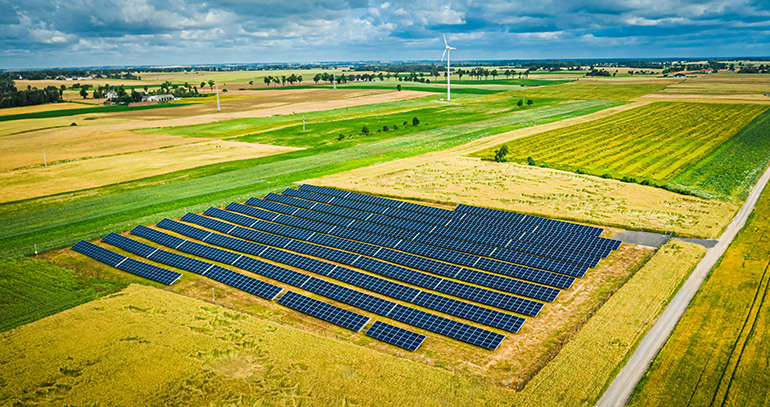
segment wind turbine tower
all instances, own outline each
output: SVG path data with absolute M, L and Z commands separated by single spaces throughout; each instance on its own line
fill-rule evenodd
M 445 44 L 445 48 L 444 53 L 441 60 L 443 63 L 444 57 L 446 57 L 447 63 L 447 75 L 446 73 L 447 81 L 447 101 L 451 101 L 450 86 L 450 78 L 451 74 L 450 69 L 450 50 L 457 49 L 449 46 L 446 39 L 444 34 L 443 37 Z

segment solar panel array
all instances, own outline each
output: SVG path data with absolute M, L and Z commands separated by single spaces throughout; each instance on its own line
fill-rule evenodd
M 288 290 L 278 301 L 278 303 L 301 312 L 308 314 L 354 331 L 361 331 L 371 318 L 353 312 Z
M 176 237 L 144 226 L 138 226 L 131 232 L 139 236 L 165 245 L 169 244 L 177 250 L 229 264 L 285 283 L 369 311 L 385 316 L 389 315 L 401 305 L 358 291 L 322 280 L 249 257 Z M 422 324 L 416 326 L 425 328 L 441 334 L 479 346 L 487 347 L 492 345 L 496 348 L 505 336 L 443 317 L 420 311 L 425 314 L 422 318 L 432 320 L 432 324 L 427 325 L 418 320 L 413 322 Z M 192 234 L 203 238 L 214 233 L 191 227 L 165 218 L 157 226 L 174 228 L 187 226 Z M 417 310 L 404 306 L 412 314 Z M 410 320 L 404 320 L 405 323 L 410 324 Z
M 409 234 L 402 231 L 400 235 L 411 240 L 495 258 L 530 266 L 563 272 L 561 268 L 569 270 L 569 266 L 560 262 L 566 262 L 594 268 L 602 257 L 595 255 L 581 254 L 558 248 L 524 242 L 514 238 L 508 238 L 475 232 L 453 227 L 452 221 L 419 213 L 337 198 L 331 198 L 317 194 L 287 189 L 282 195 L 268 194 L 264 199 L 284 204 L 347 218 L 347 223 L 352 219 L 418 232 Z M 259 200 L 252 198 L 245 203 L 259 207 Z M 371 225 L 363 225 L 366 230 L 373 231 Z M 331 204 L 322 203 L 324 198 Z M 390 232 L 399 233 L 398 229 Z M 432 240 L 427 236 L 435 236 Z M 551 259 L 550 262 L 542 257 Z M 363 222 L 356 222 L 357 226 Z
M 102 241 L 153 261 L 199 274 L 280 304 L 357 332 L 363 330 L 371 320 L 368 316 L 291 291 L 266 282 L 218 264 L 230 265 L 399 322 L 492 350 L 497 349 L 505 335 L 385 299 L 389 298 L 511 332 L 518 332 L 526 319 L 500 310 L 536 317 L 546 302 L 555 300 L 561 289 L 565 289 L 620 246 L 620 242 L 599 237 L 604 229 L 522 214 L 465 205 L 450 210 L 305 184 L 297 190 L 287 189 L 281 195 L 269 194 L 263 199 L 249 198 L 247 205 L 232 203 L 225 210 L 209 208 L 204 215 L 186 214 L 181 220 L 201 227 L 165 219 L 157 225 L 194 241 L 139 225 L 131 231 L 135 235 L 182 252 L 219 263 L 213 263 L 168 251 L 111 232 Z M 72 248 L 117 268 L 167 284 L 175 282 L 181 274 L 127 257 L 83 240 Z M 366 330 L 366 335 L 414 352 L 427 337 L 378 320 Z M 264 259 L 345 283 L 350 287 L 260 260 Z M 367 290 L 387 297 L 377 297 Z
M 504 222 L 500 217 L 488 216 L 484 207 L 476 211 L 465 204 L 457 208 L 468 208 L 463 211 L 457 209 L 454 211 L 390 199 L 371 196 L 363 194 L 309 185 L 301 185 L 299 191 L 304 191 L 389 207 L 441 217 L 451 220 L 459 220 L 478 225 L 492 226 L 492 236 L 514 237 L 522 232 L 527 233 L 519 239 L 530 242 L 531 233 L 537 230 L 537 236 L 544 237 L 551 243 L 555 245 L 564 241 L 578 241 L 586 249 L 592 246 L 609 247 L 610 251 L 618 248 L 621 242 L 598 237 L 602 229 L 511 212 L 499 211 L 501 216 L 507 217 Z M 581 230 L 591 231 L 589 235 L 581 234 Z M 547 244 L 542 239 L 539 244 Z M 527 223 L 520 222 L 529 219 Z
M 491 246 L 473 242 L 439 236 L 434 234 L 408 230 L 376 223 L 372 223 L 290 206 L 275 202 L 251 198 L 245 203 L 249 205 L 289 215 L 353 229 L 424 244 L 475 255 L 488 257 L 546 270 L 580 277 L 587 271 L 589 267 L 563 261 Z M 587 257 L 581 254 L 565 252 L 564 256 L 573 259 Z M 348 216 L 353 216 L 352 210 L 344 210 Z M 598 264 L 597 257 L 594 262 Z
M 411 351 L 416 351 L 426 338 L 426 336 L 409 331 L 377 320 L 366 332 L 366 335 Z
M 516 333 L 524 322 L 523 318 L 419 290 L 381 278 L 340 266 L 336 266 L 293 253 L 272 248 L 215 233 L 210 233 L 203 241 L 286 264 L 323 275 L 386 295 L 432 309 Z M 183 220 L 204 226 L 214 230 L 227 231 L 234 236 L 266 243 L 284 243 L 282 238 L 239 227 L 234 228 L 229 224 L 194 214 L 186 214 Z M 187 236 L 200 234 L 199 229 L 174 221 L 162 220 L 159 226 Z M 300 242 L 289 242 L 288 249 L 304 253 L 307 246 L 313 246 Z M 449 280 L 444 285 L 460 292 L 464 287 L 459 287 Z M 301 288 L 308 289 L 307 284 Z M 382 312 L 371 310 L 378 313 Z
M 84 240 L 81 240 L 71 248 L 75 250 L 106 264 L 142 277 L 168 285 L 173 284 L 182 275 L 176 272 L 138 261 L 116 253 Z
M 101 240 L 107 243 L 158 262 L 196 273 L 260 297 L 273 301 L 284 289 L 214 264 L 202 261 L 153 247 L 115 233 L 111 233 Z M 143 225 L 137 228 L 145 228 Z
M 281 231 L 276 234 L 293 233 L 300 236 L 308 231 L 316 232 L 379 246 L 385 249 L 392 249 L 418 256 L 425 260 L 432 259 L 491 272 L 558 288 L 569 288 L 574 281 L 574 277 L 518 265 L 493 259 L 467 254 L 423 244 L 328 224 L 306 219 L 298 218 L 266 211 L 262 209 L 235 203 L 227 205 L 227 210 L 244 214 L 254 218 L 274 222 L 269 226 L 260 223 L 254 222 L 247 226 L 254 228 L 270 228 Z M 281 225 L 294 227 L 292 230 L 277 227 Z M 217 213 L 217 217 L 221 212 L 207 211 L 206 215 Z
M 375 273 L 426 288 L 446 293 L 499 308 L 532 316 L 536 316 L 542 307 L 542 303 L 478 287 L 468 284 L 456 282 L 385 262 L 374 258 L 359 256 L 335 248 L 334 242 L 325 241 L 326 245 L 322 246 L 312 243 L 304 243 L 299 240 L 307 241 L 315 237 L 315 233 L 298 230 L 293 235 L 299 239 L 277 240 L 275 236 L 248 230 L 195 214 L 186 214 L 182 220 L 200 225 L 215 230 L 234 235 L 250 240 L 299 252 L 343 264 L 350 265 Z M 211 208 L 205 212 L 207 215 L 220 217 L 237 224 L 252 223 L 250 218 L 220 210 L 215 208 Z M 283 236 L 292 234 L 284 232 Z M 303 237 L 298 234 L 307 234 Z

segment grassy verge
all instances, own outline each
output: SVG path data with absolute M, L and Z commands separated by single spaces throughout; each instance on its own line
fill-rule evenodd
M 661 103 L 653 103 L 597 121 L 569 127 L 515 140 L 506 144 L 510 152 L 507 159 L 517 162 L 534 164 L 632 182 L 654 185 L 662 185 L 687 169 L 694 163 L 710 154 L 768 108 L 760 105 Z M 476 152 L 473 156 L 491 159 L 500 146 Z M 698 169 L 698 174 L 725 170 L 715 166 L 701 165 Z
M 136 182 L 133 189 L 121 190 L 118 186 L 84 192 L 65 204 L 67 196 L 49 198 L 0 206 L 0 219 L 6 227 L 0 230 L 0 242 L 4 251 L 29 252 L 34 242 L 43 250 L 69 245 L 82 238 L 94 238 L 110 231 L 125 230 L 139 223 L 151 223 L 165 216 L 176 217 L 182 213 L 182 208 L 200 210 L 231 201 L 278 191 L 297 181 L 452 147 L 479 138 L 506 131 L 590 113 L 609 106 L 603 103 L 583 102 L 513 113 L 493 119 L 447 127 L 442 127 L 408 136 L 392 138 L 338 149 L 335 144 L 258 159 L 204 167 L 186 172 L 159 177 L 157 181 Z
M 690 273 L 705 252 L 701 246 L 673 240 L 660 248 L 650 261 L 635 274 L 585 325 L 549 365 L 545 367 L 520 394 L 522 401 L 516 405 L 529 406 L 593 406 L 619 370 L 621 364 L 662 312 L 672 295 Z
M 0 332 L 2 332 L 93 300 L 124 288 L 127 284 L 83 273 L 77 273 L 42 260 L 26 258 L 11 258 L 0 261 Z
M 770 287 L 770 264 L 768 257 L 770 242 L 767 237 L 770 227 L 770 191 L 765 190 L 747 223 L 727 250 L 698 292 L 672 334 L 637 387 L 630 401 L 630 406 L 661 406 L 678 405 L 701 406 L 743 406 L 766 405 L 770 392 L 770 377 L 767 366 L 767 358 L 770 341 Z
M 742 129 L 737 134 L 721 145 L 712 153 L 702 158 L 675 177 L 667 185 L 668 189 L 677 190 L 681 189 L 693 194 L 735 201 L 744 201 L 754 181 L 762 174 L 770 159 L 770 110 L 767 110 Z

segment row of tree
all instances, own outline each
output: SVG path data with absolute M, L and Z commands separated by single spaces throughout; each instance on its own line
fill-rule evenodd
M 42 89 L 29 87 L 25 90 L 19 91 L 16 87 L 12 76 L 8 73 L 0 73 L 0 108 L 27 106 L 56 102 L 60 102 L 63 90 L 58 89 L 54 86 L 48 86 Z
M 303 78 L 301 74 L 297 75 L 293 74 L 287 77 L 286 75 L 278 76 L 267 76 L 263 78 L 263 82 L 269 86 L 272 84 L 280 84 L 284 87 L 287 82 L 291 85 L 297 83 L 302 84 Z M 253 82 L 250 81 L 249 84 L 253 86 Z

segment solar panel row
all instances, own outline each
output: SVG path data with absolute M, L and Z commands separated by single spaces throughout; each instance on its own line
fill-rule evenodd
M 301 312 L 308 314 L 354 331 L 361 331 L 371 318 L 344 309 L 291 291 L 290 290 L 278 300 L 278 303 Z
M 376 321 L 366 332 L 366 335 L 411 351 L 416 351 L 426 338 L 427 337 L 380 321 Z
M 474 224 L 474 229 L 467 229 L 500 237 L 513 238 L 525 231 L 528 235 L 533 232 L 560 240 L 579 241 L 586 245 L 605 247 L 613 247 L 613 251 L 619 247 L 619 242 L 609 239 L 601 238 L 596 235 L 583 235 L 570 229 L 559 228 L 558 225 L 576 225 L 568 222 L 563 222 L 510 212 L 502 211 L 509 220 L 508 224 L 499 218 L 492 218 L 467 212 L 452 211 L 390 199 L 371 196 L 357 193 L 338 190 L 330 188 L 307 185 L 301 185 L 299 191 L 310 192 L 340 198 L 370 203 L 443 217 L 447 219 L 461 220 Z M 492 226 L 493 232 L 475 229 L 476 225 Z M 545 223 L 521 223 L 526 219 L 534 220 L 543 219 Z M 556 228 L 547 224 L 550 220 L 555 223 Z M 330 199 L 321 199 L 320 202 L 328 202 Z M 294 196 L 292 192 L 283 193 Z M 554 240 L 553 244 L 560 243 Z
M 296 238 L 302 238 L 295 235 L 302 235 L 298 229 L 303 229 L 385 247 L 432 259 L 493 272 L 533 282 L 560 288 L 569 288 L 574 281 L 574 277 L 563 275 L 486 258 L 475 256 L 414 242 L 406 241 L 375 234 L 283 215 L 244 205 L 232 203 L 227 206 L 228 210 L 287 226 L 295 227 L 285 233 L 294 233 Z M 244 225 L 254 228 L 270 227 L 274 230 L 284 230 L 274 224 L 267 226 L 255 223 Z M 282 231 L 276 233 L 285 235 Z
M 182 241 L 175 249 L 217 261 L 227 261 L 232 254 L 237 258 L 231 263 L 237 267 L 301 288 L 323 295 L 327 294 L 332 295 L 338 300 L 363 309 L 368 309 L 374 312 L 381 312 L 388 307 L 376 306 L 380 304 L 394 304 L 388 314 L 392 313 L 397 307 L 411 309 L 389 301 L 327 282 L 323 285 L 317 285 L 316 280 L 323 281 L 312 277 L 248 257 L 187 240 L 177 238 L 162 232 L 142 226 L 138 226 L 131 232 L 147 239 L 160 243 Z M 432 314 L 426 313 L 424 317 L 436 323 L 427 327 L 416 325 L 450 337 L 483 347 L 488 347 L 493 344 L 495 349 L 505 336 Z M 214 233 L 191 227 L 168 219 L 164 219 L 157 224 L 161 227 L 178 225 L 185 226 L 200 232 L 191 231 L 200 235 Z M 500 339 L 496 343 L 490 343 L 490 337 Z M 468 332 L 474 333 L 469 336 Z M 304 286 L 310 282 L 309 286 Z
M 435 301 L 429 302 L 425 300 L 415 301 L 417 297 L 422 298 L 424 292 L 396 283 L 350 269 L 335 266 L 325 275 L 358 285 L 373 291 L 488 325 L 516 332 L 524 322 L 523 318 L 436 295 Z M 541 303 L 504 295 L 477 287 L 462 284 L 447 280 L 439 279 L 433 285 L 436 290 L 463 298 L 468 297 L 474 300 L 481 300 L 504 309 L 512 308 L 527 315 L 536 315 L 542 307 Z M 264 246 L 217 234 L 213 234 L 204 241 L 247 253 L 256 254 L 269 259 L 286 263 L 305 270 L 314 271 L 314 263 L 319 261 L 295 254 L 269 248 L 262 250 Z M 246 239 L 271 245 L 276 237 L 260 232 L 239 227 L 232 228 L 232 225 L 195 214 L 186 214 L 182 220 Z M 371 259 L 357 257 L 350 262 L 338 261 L 344 264 L 354 264 L 358 267 L 403 280 L 396 267 L 386 263 L 378 264 Z M 158 225 L 185 235 L 195 233 L 190 231 L 193 227 L 176 222 L 164 220 Z M 286 249 L 307 254 L 306 248 L 313 245 L 302 242 L 291 242 Z M 315 256 L 327 259 L 331 256 L 316 251 Z M 322 251 L 329 253 L 338 252 L 337 250 L 321 247 Z M 388 270 L 380 269 L 383 265 L 393 267 Z M 368 261 L 373 263 L 362 264 Z
M 177 281 L 181 274 L 176 272 L 138 261 L 121 255 L 84 240 L 81 240 L 72 247 L 72 249 L 118 269 L 132 273 L 154 281 L 169 285 Z
M 158 262 L 202 275 L 260 297 L 273 301 L 283 290 L 279 287 L 216 265 L 153 247 L 115 233 L 111 233 L 101 240 L 107 243 Z M 138 228 L 145 228 L 143 225 Z
M 476 254 L 487 255 L 482 253 L 507 253 L 511 251 L 526 253 L 574 263 L 594 268 L 600 262 L 600 257 L 581 254 L 547 246 L 530 243 L 512 239 L 508 239 L 436 225 L 408 220 L 325 204 L 271 193 L 265 196 L 266 200 L 314 211 L 413 231 L 423 234 L 435 235 L 448 239 L 449 244 L 455 239 L 474 243 Z M 259 207 L 259 199 L 251 198 L 246 203 L 250 205 Z M 514 256 L 517 254 L 513 253 L 507 256 Z M 603 250 L 596 247 L 598 251 Z

